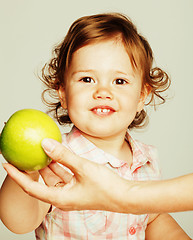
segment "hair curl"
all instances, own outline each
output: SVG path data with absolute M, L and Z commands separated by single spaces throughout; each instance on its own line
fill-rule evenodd
M 58 121 L 60 125 L 64 124 L 71 123 L 67 110 L 62 108 L 57 92 L 60 87 L 65 87 L 65 73 L 67 70 L 71 61 L 73 53 L 80 48 L 88 44 L 90 44 L 96 41 L 104 40 L 112 38 L 116 36 L 121 36 L 121 39 L 130 58 L 133 68 L 141 72 L 143 84 L 143 88 L 149 89 L 149 100 L 147 104 L 153 103 L 154 107 L 156 104 L 156 99 L 160 100 L 159 104 L 165 103 L 165 99 L 161 94 L 170 87 L 170 79 L 166 72 L 159 68 L 158 67 L 152 68 L 153 62 L 153 53 L 149 44 L 145 38 L 137 32 L 135 25 L 130 20 L 127 16 L 117 13 L 109 13 L 107 14 L 100 14 L 88 16 L 85 16 L 77 20 L 72 24 L 63 41 L 54 48 L 53 53 L 53 57 L 49 63 L 45 64 L 42 70 L 42 77 L 41 79 L 47 87 L 42 94 L 42 98 L 45 104 L 50 107 L 49 112 L 54 112 L 54 116 Z M 143 109 L 142 111 L 136 114 L 135 118 L 128 128 L 137 128 L 145 125 L 147 118 L 147 112 Z M 49 101 L 45 96 L 46 92 L 53 99 Z

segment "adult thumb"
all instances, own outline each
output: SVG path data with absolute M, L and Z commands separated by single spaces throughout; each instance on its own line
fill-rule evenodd
M 73 153 L 59 142 L 53 139 L 46 138 L 44 138 L 41 144 L 46 154 L 53 160 L 65 166 L 71 170 L 75 175 L 78 169 L 79 171 L 81 166 L 82 165 L 81 158 L 77 156 L 77 155 Z

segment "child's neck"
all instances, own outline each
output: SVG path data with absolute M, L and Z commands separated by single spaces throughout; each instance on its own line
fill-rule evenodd
M 83 133 L 81 134 L 99 148 L 106 152 L 111 154 L 119 159 L 124 161 L 128 163 L 131 167 L 132 161 L 132 152 L 131 148 L 129 144 L 125 139 L 125 136 L 120 137 L 108 138 L 99 138 L 90 136 Z

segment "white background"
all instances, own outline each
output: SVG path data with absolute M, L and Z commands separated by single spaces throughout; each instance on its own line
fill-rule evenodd
M 44 111 L 45 107 L 41 101 L 42 86 L 40 81 L 37 76 L 42 66 L 51 56 L 51 51 L 54 45 L 63 38 L 72 22 L 81 16 L 112 11 L 121 12 L 127 14 L 137 26 L 139 30 L 149 41 L 154 53 L 157 65 L 167 71 L 171 75 L 172 83 L 169 101 L 154 112 L 152 108 L 150 112 L 150 123 L 147 128 L 134 134 L 139 139 L 149 144 L 153 144 L 158 148 L 159 152 L 163 176 L 165 178 L 169 178 L 193 172 L 193 143 L 192 139 L 193 131 L 193 109 L 192 105 L 193 75 L 193 0 L 112 0 L 82 1 L 48 0 L 0 0 L 0 128 L 2 130 L 4 123 L 14 111 L 24 108 L 36 108 Z M 193 212 L 187 212 L 172 214 L 188 234 L 193 238 Z M 30 233 L 25 235 L 16 235 L 7 230 L 1 222 L 0 224 L 0 239 L 5 240 L 26 239 L 30 240 L 35 239 L 34 234 Z M 5 172 L 0 165 L 0 186 L 5 176 Z M 3 157 L 0 155 L 0 160 L 3 161 Z

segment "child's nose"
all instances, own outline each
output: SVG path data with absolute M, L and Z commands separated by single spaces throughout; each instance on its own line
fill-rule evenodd
M 113 98 L 113 96 L 110 90 L 111 89 L 109 89 L 106 87 L 99 87 L 94 93 L 93 95 L 94 99 L 107 99 L 112 100 Z

